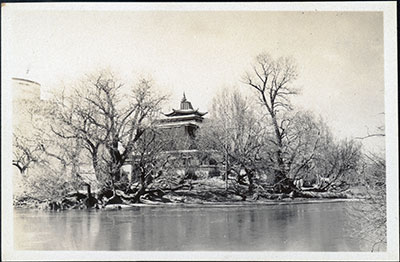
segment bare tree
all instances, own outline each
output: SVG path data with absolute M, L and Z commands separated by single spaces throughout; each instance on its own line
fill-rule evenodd
M 67 194 L 73 191 L 77 192 L 81 187 L 84 180 L 79 173 L 79 167 L 80 163 L 79 159 L 80 145 L 75 143 L 78 141 L 67 141 L 48 142 L 45 141 L 42 145 L 42 153 L 39 159 L 31 169 L 31 171 L 25 180 L 25 196 L 33 197 L 38 199 L 52 201 L 58 201 Z
M 145 190 L 150 186 L 154 190 L 160 189 L 163 185 L 154 186 L 155 180 L 160 179 L 162 175 L 166 172 L 166 168 L 170 155 L 165 154 L 168 144 L 171 140 L 158 129 L 153 127 L 146 130 L 134 146 L 132 162 L 137 179 L 139 180 L 139 186 L 133 198 L 133 202 L 139 202 L 142 195 L 150 192 Z
M 13 137 L 13 148 L 14 146 L 13 155 L 13 159 L 12 164 L 17 167 L 21 174 L 24 175 L 29 167 L 33 164 L 39 162 L 40 158 L 43 153 L 43 145 L 36 140 L 32 138 L 28 138 L 18 133 L 14 132 Z
M 371 252 L 378 251 L 384 251 L 386 248 L 387 242 L 386 191 L 386 170 L 385 159 L 381 156 L 374 154 L 365 154 L 360 167 L 358 188 L 363 198 L 361 202 L 353 203 L 348 203 L 346 207 L 346 213 L 352 218 L 350 222 L 353 237 L 361 239 L 370 247 Z
M 21 146 L 24 157 L 29 157 L 24 159 L 18 164 L 25 163 L 25 170 L 29 169 L 29 173 L 24 173 L 21 179 L 17 180 L 19 188 L 21 192 L 14 192 L 15 201 L 26 200 L 38 200 L 39 202 L 52 201 L 61 201 L 61 198 L 73 191 L 77 192 L 81 187 L 84 180 L 80 175 L 79 167 L 81 163 L 81 148 L 78 141 L 66 140 L 62 140 L 56 137 L 50 138 L 48 133 L 42 133 L 42 136 L 33 138 L 30 142 L 36 145 L 35 151 L 29 151 L 29 144 L 21 144 L 19 136 L 17 140 L 18 142 L 13 145 L 16 147 L 15 151 L 19 151 Z
M 54 101 L 56 105 L 51 130 L 60 137 L 66 139 L 77 139 L 82 141 L 82 145 L 90 154 L 97 179 L 110 188 L 115 192 L 115 182 L 120 179 L 121 168 L 133 152 L 135 144 L 145 131 L 151 124 L 151 120 L 157 113 L 161 104 L 167 97 L 156 94 L 151 81 L 142 78 L 133 88 L 128 88 L 130 92 L 124 94 L 123 85 L 110 73 L 101 72 L 95 76 L 90 76 L 74 89 L 71 95 L 62 94 Z M 99 155 L 102 149 L 104 154 Z
M 293 61 L 288 58 L 280 58 L 273 60 L 269 54 L 261 54 L 256 57 L 256 60 L 251 70 L 242 79 L 243 83 L 255 90 L 258 96 L 259 101 L 265 109 L 268 116 L 270 117 L 274 132 L 273 138 L 271 141 L 275 147 L 275 153 L 274 162 L 276 166 L 275 171 L 275 182 L 278 188 L 278 191 L 282 191 L 281 184 L 285 182 L 287 177 L 287 173 L 285 167 L 285 160 L 283 155 L 284 139 L 287 134 L 287 130 L 285 126 L 287 123 L 286 119 L 282 117 L 282 112 L 293 109 L 290 102 L 290 97 L 298 93 L 298 90 L 292 86 L 293 82 L 297 77 L 296 67 Z
M 229 174 L 235 175 L 236 179 L 235 183 L 246 185 L 249 193 L 253 191 L 258 159 L 263 146 L 262 140 L 265 133 L 265 129 L 262 125 L 263 121 L 258 118 L 252 108 L 248 99 L 242 96 L 238 90 L 232 90 L 224 89 L 221 93 L 216 96 L 213 101 L 213 116 L 205 127 L 201 129 L 200 138 L 202 147 L 207 150 L 213 150 L 218 151 L 220 163 L 225 166 L 225 181 L 228 182 Z
M 383 251 L 386 249 L 387 241 L 387 225 L 386 178 L 386 162 L 384 154 L 366 152 L 362 154 L 358 171 L 357 179 L 355 183 L 363 198 L 363 202 L 355 204 L 349 203 L 347 206 L 347 213 L 353 218 L 351 223 L 355 229 L 353 232 L 354 236 L 362 239 L 370 245 L 371 252 L 378 251 Z M 377 132 L 355 139 L 368 139 L 372 137 L 385 137 L 384 128 L 383 126 L 377 128 Z
M 43 153 L 43 140 L 42 134 L 39 129 L 45 122 L 44 116 L 46 113 L 42 101 L 31 100 L 27 99 L 17 99 L 13 101 L 13 159 L 12 164 L 17 167 L 21 174 L 25 174 L 29 167 L 30 167 L 34 164 L 39 162 Z
M 315 116 L 310 112 L 297 111 L 293 116 L 287 118 L 286 135 L 284 138 L 283 155 L 285 159 L 286 171 L 289 177 L 295 180 L 299 179 L 303 180 L 307 179 L 310 180 L 313 175 L 312 169 L 320 163 L 316 163 L 320 153 L 327 149 L 328 144 L 332 143 L 332 137 L 329 129 L 322 119 L 316 120 Z
M 374 137 L 385 137 L 385 126 L 383 125 L 376 127 L 373 133 L 370 133 L 368 126 L 367 129 L 367 135 L 365 136 L 359 137 L 355 137 L 355 139 L 363 140 L 364 139 Z M 380 113 L 380 115 L 384 115 L 384 113 Z
M 182 164 L 182 160 L 187 160 L 183 148 L 187 148 L 194 143 L 181 136 L 180 131 L 172 129 L 166 130 L 160 127 L 155 124 L 144 131 L 142 135 L 135 144 L 133 151 L 131 162 L 133 166 L 133 181 L 137 182 L 132 185 L 127 191 L 130 195 L 123 195 L 124 199 L 134 202 L 139 202 L 143 201 L 140 197 L 147 195 L 162 197 L 166 192 L 173 191 L 185 187 L 190 189 L 190 184 L 192 177 L 189 175 L 191 166 Z M 178 176 L 178 170 L 184 170 L 184 176 Z

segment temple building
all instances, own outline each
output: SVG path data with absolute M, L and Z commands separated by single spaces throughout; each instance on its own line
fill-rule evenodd
M 165 117 L 157 121 L 157 127 L 170 134 L 174 134 L 176 139 L 182 142 L 176 149 L 181 150 L 188 150 L 197 148 L 194 141 L 196 131 L 202 124 L 204 120 L 204 116 L 208 112 L 200 112 L 198 109 L 194 110 L 192 104 L 186 99 L 185 92 L 180 104 L 180 109 L 172 109 L 172 112 L 163 114 Z
M 31 113 L 32 113 L 27 105 L 28 103 L 37 104 L 44 103 L 41 100 L 41 85 L 34 81 L 26 79 L 20 78 L 11 78 L 12 102 L 12 125 L 14 131 L 18 129 L 21 133 L 28 134 L 31 132 L 32 127 L 31 118 L 32 120 Z
M 208 152 L 201 151 L 196 143 L 196 134 L 203 125 L 207 119 L 203 118 L 208 112 L 202 112 L 198 109 L 194 109 L 191 103 L 186 97 L 185 93 L 184 93 L 180 103 L 179 109 L 172 109 L 172 111 L 167 113 L 163 113 L 163 117 L 156 121 L 156 127 L 166 137 L 165 141 L 168 141 L 167 150 L 162 153 L 169 155 L 170 160 L 174 167 L 173 172 L 180 176 L 185 176 L 189 174 L 193 178 L 205 178 L 218 175 L 220 174 L 216 161 L 211 158 L 211 154 Z M 134 157 L 133 157 L 131 174 L 135 177 Z

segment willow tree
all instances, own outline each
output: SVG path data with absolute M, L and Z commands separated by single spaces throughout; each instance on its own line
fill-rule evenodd
M 104 186 L 109 187 L 115 192 L 115 182 L 120 179 L 121 168 L 132 155 L 136 143 L 143 134 L 151 125 L 152 119 L 158 112 L 161 104 L 167 97 L 158 94 L 151 81 L 144 79 L 139 80 L 137 84 L 127 88 L 110 73 L 101 72 L 96 75 L 87 77 L 78 85 L 72 88 L 68 94 L 64 92 L 54 100 L 55 105 L 54 120 L 51 126 L 52 131 L 60 137 L 66 139 L 76 139 L 82 141 L 82 145 L 90 155 L 97 180 Z
M 293 86 L 293 82 L 297 77 L 297 72 L 295 63 L 291 59 L 282 57 L 274 60 L 269 54 L 259 54 L 256 58 L 251 71 L 246 73 L 242 80 L 246 85 L 255 90 L 258 98 L 270 119 L 273 127 L 273 137 L 271 141 L 274 145 L 274 156 L 273 160 L 275 167 L 274 166 L 275 183 L 280 192 L 282 189 L 282 185 L 286 184 L 287 173 L 285 161 L 283 154 L 284 146 L 284 139 L 287 134 L 286 126 L 288 122 L 284 115 L 285 112 L 292 110 L 290 99 L 291 96 L 298 94 L 298 90 Z
M 266 132 L 249 99 L 240 94 L 239 90 L 233 90 L 225 89 L 213 98 L 212 107 L 213 116 L 200 131 L 200 144 L 203 149 L 216 151 L 219 155 L 220 164 L 225 165 L 225 181 L 228 182 L 229 173 L 235 175 L 237 184 L 246 185 L 249 193 L 253 192 L 255 175 L 260 154 L 262 150 L 264 136 Z

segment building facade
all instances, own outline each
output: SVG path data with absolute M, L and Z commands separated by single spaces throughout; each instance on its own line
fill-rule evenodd
M 32 125 L 31 120 L 32 119 L 31 114 L 32 112 L 29 111 L 29 103 L 36 104 L 41 103 L 41 85 L 38 83 L 27 79 L 17 78 L 12 78 L 11 84 L 12 92 L 12 121 L 13 131 L 18 130 L 25 134 L 29 134 Z
M 202 112 L 198 109 L 194 109 L 190 101 L 186 97 L 184 93 L 178 109 L 172 109 L 172 111 L 167 113 L 163 113 L 163 117 L 157 120 L 155 125 L 160 134 L 164 135 L 168 138 L 163 140 L 171 144 L 165 147 L 168 149 L 161 153 L 169 157 L 169 161 L 173 168 L 169 167 L 167 171 L 175 173 L 178 176 L 188 176 L 195 179 L 200 179 L 220 175 L 220 168 L 212 157 L 212 152 L 206 152 L 200 149 L 197 143 L 196 137 L 197 133 L 207 120 L 204 116 L 208 113 Z M 129 166 L 133 169 L 129 172 L 132 177 L 137 177 L 135 166 L 134 155 Z M 125 167 L 125 172 L 128 170 Z

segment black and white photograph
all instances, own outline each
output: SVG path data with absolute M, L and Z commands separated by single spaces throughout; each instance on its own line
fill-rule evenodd
M 139 260 L 353 260 L 394 261 L 399 259 L 397 30 L 396 2 L 228 3 L 1 3 L 1 38 L 2 220 L 2 260 L 134 261 Z

